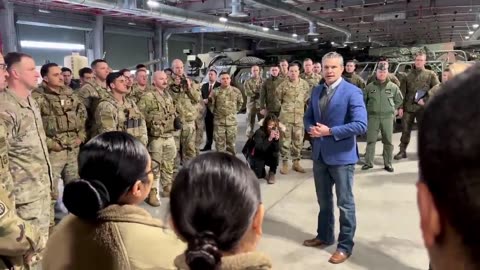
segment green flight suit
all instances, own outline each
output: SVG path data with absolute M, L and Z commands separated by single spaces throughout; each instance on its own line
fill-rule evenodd
M 368 116 L 367 143 L 365 162 L 366 165 L 373 166 L 373 162 L 375 153 L 375 146 L 379 130 L 382 136 L 384 166 L 392 167 L 393 151 L 392 137 L 393 131 L 393 119 L 395 116 L 395 111 L 402 105 L 403 97 L 398 86 L 387 78 L 387 80 L 382 83 L 376 80 L 365 87 L 364 95 Z

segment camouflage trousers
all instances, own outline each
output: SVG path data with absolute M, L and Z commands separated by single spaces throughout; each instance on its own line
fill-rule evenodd
M 195 122 L 194 121 L 188 122 L 183 123 L 182 130 L 174 133 L 174 137 L 178 153 L 175 162 L 175 166 L 178 171 L 181 163 L 184 164 L 196 156 L 197 152 L 196 153 L 196 148 L 195 141 L 196 137 Z
M 236 155 L 235 145 L 237 133 L 237 125 L 233 126 L 231 126 L 217 125 L 214 121 L 214 125 L 213 138 L 215 143 L 215 147 L 216 151 L 225 152 L 231 153 L 232 155 Z
M 301 159 L 301 150 L 303 145 L 303 141 L 304 127 L 303 122 L 299 123 L 283 123 L 286 127 L 285 131 L 281 131 L 280 140 L 280 144 L 281 150 L 280 148 L 281 159 L 284 161 L 288 161 L 290 158 L 294 161 Z
M 154 180 L 151 188 L 155 188 L 159 189 L 159 184 L 163 191 L 167 187 L 171 186 L 173 179 L 174 168 L 175 158 L 177 154 L 177 150 L 175 141 L 172 135 L 168 137 L 149 138 L 148 150 L 151 156 L 152 160 L 152 168 L 154 176 Z
M 410 141 L 411 135 L 411 133 L 415 119 L 417 120 L 417 124 L 419 124 L 423 117 L 424 108 L 420 109 L 415 112 L 405 112 L 402 119 L 402 135 L 400 140 L 401 142 L 400 146 L 400 150 L 401 150 L 405 151 Z
M 203 142 L 203 137 L 205 130 L 205 121 L 206 107 L 202 100 L 197 106 L 198 114 L 196 121 L 195 119 L 196 136 L 195 140 L 196 150 L 196 154 L 197 156 L 200 152 L 200 148 Z
M 247 124 L 246 135 L 249 139 L 253 135 L 255 131 L 255 127 L 256 123 L 262 119 L 263 119 L 263 117 L 260 113 L 261 110 L 259 108 L 256 104 L 255 102 L 250 102 L 248 103 L 247 104 Z
M 52 201 L 51 212 L 50 219 L 51 217 L 50 225 L 53 227 L 55 224 L 55 205 L 57 201 L 59 195 L 58 188 L 59 181 L 63 179 L 64 185 L 65 185 L 77 179 L 78 179 L 78 164 L 77 160 L 79 151 L 79 148 L 75 148 L 71 150 L 63 150 L 58 152 L 52 151 L 49 152 L 49 155 L 52 168 L 53 177 L 52 190 L 52 196 L 51 194 Z

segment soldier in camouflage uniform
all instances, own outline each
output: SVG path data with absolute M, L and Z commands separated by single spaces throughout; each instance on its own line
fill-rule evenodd
M 41 69 L 41 75 L 43 79 L 41 86 L 34 91 L 32 95 L 38 103 L 42 117 L 43 124 L 47 138 L 47 145 L 54 176 L 53 183 L 51 227 L 55 226 L 55 214 L 54 207 L 58 198 L 58 180 L 63 179 L 64 185 L 78 178 L 78 173 L 77 158 L 80 145 L 86 140 L 85 123 L 87 115 L 85 107 L 74 94 L 72 89 L 64 85 L 61 69 L 54 63 L 45 64 Z
M 32 255 L 39 252 L 45 247 L 46 239 L 42 239 L 39 230 L 34 226 L 19 217 L 16 213 L 13 191 L 13 183 L 9 169 L 9 164 L 7 139 L 7 130 L 5 125 L 0 118 L 0 269 L 24 269 L 28 269 L 27 265 L 31 263 Z M 0 66 L 3 62 L 3 58 L 0 53 Z M 0 89 L 3 89 L 1 79 L 0 79 Z M 0 70 L 0 77 L 2 77 L 4 72 Z
M 280 171 L 283 174 L 287 174 L 289 170 L 289 159 L 290 157 L 293 161 L 292 169 L 298 172 L 305 173 L 299 162 L 301 158 L 301 152 L 304 135 L 303 137 L 304 127 L 303 120 L 305 109 L 305 104 L 309 97 L 309 84 L 304 80 L 299 78 L 299 66 L 293 63 L 289 68 L 289 79 L 280 84 L 277 90 L 279 94 L 281 106 L 280 121 L 287 128 L 281 132 L 280 143 L 281 147 L 280 152 L 282 161 L 283 159 L 282 167 Z
M 132 86 L 129 93 L 127 94 L 127 98 L 131 99 L 136 103 L 140 100 L 141 96 L 148 92 L 152 91 L 154 90 L 152 86 L 148 85 L 148 76 L 146 70 L 141 69 L 136 72 L 135 77 L 135 81 L 136 81 Z
M 170 192 L 174 170 L 174 162 L 177 154 L 177 150 L 173 136 L 175 130 L 175 125 L 176 111 L 173 99 L 168 92 L 167 74 L 162 71 L 157 71 L 153 77 L 156 90 L 147 93 L 141 97 L 138 103 L 139 108 L 145 116 L 146 120 L 149 140 L 148 147 L 152 160 L 158 166 L 153 166 L 154 180 L 151 191 L 146 202 L 154 207 L 160 205 L 157 195 L 158 186 L 160 182 L 163 191 L 162 196 L 168 197 Z
M 399 111 L 399 117 L 403 116 L 402 123 L 402 133 L 399 153 L 394 158 L 397 160 L 407 158 L 406 149 L 410 141 L 410 137 L 415 118 L 419 124 L 421 122 L 424 109 L 423 106 L 425 97 L 420 96 L 422 92 L 428 93 L 426 92 L 439 83 L 437 76 L 433 71 L 425 69 L 426 55 L 424 52 L 418 52 L 415 58 L 415 68 L 407 76 L 406 92 L 403 104 Z
M 366 85 L 364 80 L 358 75 L 357 75 L 355 71 L 356 69 L 356 61 L 352 60 L 348 61 L 345 66 L 345 71 L 343 75 L 343 77 L 345 80 L 361 89 L 362 91 L 364 90 Z
M 125 96 L 128 92 L 125 81 L 125 79 L 122 74 L 118 72 L 115 72 L 108 75 L 107 80 L 107 84 L 111 90 L 111 94 L 107 97 L 100 100 L 95 112 L 95 125 L 96 135 L 111 131 L 122 131 L 128 133 L 141 141 L 146 146 L 148 142 L 147 129 L 144 117 L 135 103 L 131 100 L 126 98 Z
M 278 85 L 284 81 L 279 78 L 279 66 L 274 66 L 270 68 L 270 77 L 264 83 L 261 90 L 260 99 L 260 104 L 261 114 L 265 116 L 266 115 L 271 113 L 278 117 L 280 113 L 280 105 L 281 107 L 279 96 L 277 90 Z
M 367 145 L 365 159 L 365 164 L 361 170 L 367 170 L 373 168 L 373 163 L 375 152 L 375 146 L 378 134 L 380 131 L 382 135 L 382 142 L 384 146 L 383 151 L 384 169 L 389 172 L 394 172 L 392 164 L 393 158 L 393 146 L 392 142 L 393 128 L 393 121 L 397 109 L 403 104 L 403 99 L 399 87 L 388 79 L 388 68 L 382 64 L 377 68 L 377 80 L 367 85 L 364 92 L 364 98 L 367 110 L 368 116 Z
M 0 92 L 0 118 L 4 123 L 7 131 L 8 157 L 9 169 L 14 185 L 15 208 L 18 216 L 30 224 L 38 228 L 43 238 L 48 239 L 50 220 L 50 212 L 52 185 L 53 180 L 47 145 L 40 112 L 36 102 L 31 96 L 31 90 L 35 88 L 37 84 L 38 74 L 35 69 L 35 62 L 29 55 L 18 53 L 10 53 L 4 57 L 9 73 L 8 83 L 9 87 L 6 91 Z
M 129 93 L 128 95 L 127 93 L 127 98 L 129 94 L 131 94 L 132 88 L 133 88 L 134 80 L 132 77 L 131 71 L 128 69 L 122 69 L 118 72 L 120 73 L 124 76 L 127 88 L 129 91 Z
M 200 154 L 200 149 L 203 142 L 203 135 L 205 131 L 205 117 L 207 112 L 205 111 L 207 110 L 206 105 L 201 97 L 202 96 L 201 89 L 200 85 L 194 81 L 193 80 L 192 85 L 195 91 L 197 91 L 199 98 L 200 96 L 200 101 L 196 104 L 197 114 L 197 116 L 195 120 L 195 125 L 196 135 L 195 140 L 196 152 L 196 156 Z
M 98 104 L 100 100 L 109 96 L 109 90 L 106 83 L 106 79 L 109 73 L 109 69 L 108 65 L 106 61 L 101 59 L 97 59 L 92 62 L 91 67 L 93 71 L 95 76 L 95 80 L 88 82 L 78 90 L 78 95 L 85 107 L 88 113 L 88 115 L 86 123 L 87 141 L 92 138 L 95 131 L 95 122 L 94 115 Z
M 197 105 L 201 99 L 198 89 L 194 89 L 191 80 L 186 78 L 183 72 L 183 63 L 179 60 L 177 60 L 171 63 L 174 70 L 173 79 L 173 83 L 170 85 L 168 90 L 174 101 L 175 106 L 182 123 L 182 128 L 180 132 L 176 132 L 175 137 L 179 154 L 176 163 L 178 169 L 180 160 L 184 164 L 193 158 L 197 155 L 196 142 L 196 132 L 195 121 L 197 117 Z
M 246 135 L 249 139 L 254 134 L 256 122 L 261 120 L 263 118 L 260 112 L 260 99 L 261 89 L 263 85 L 264 81 L 260 74 L 260 68 L 257 64 L 251 67 L 251 78 L 245 81 L 244 86 L 245 93 L 247 97 L 247 124 Z
M 310 98 L 313 88 L 318 85 L 322 78 L 323 77 L 319 74 L 315 74 L 313 71 L 313 61 L 308 58 L 304 60 L 303 65 L 304 73 L 300 74 L 300 78 L 306 81 L 309 85 L 310 90 L 308 95 Z
M 210 110 L 214 115 L 214 134 L 213 134 L 216 150 L 217 151 L 226 152 L 236 155 L 235 145 L 237 132 L 237 120 L 236 115 L 243 105 L 243 97 L 239 89 L 230 85 L 231 79 L 229 74 L 223 71 L 220 75 L 221 86 L 211 91 L 209 98 L 209 103 L 208 105 Z

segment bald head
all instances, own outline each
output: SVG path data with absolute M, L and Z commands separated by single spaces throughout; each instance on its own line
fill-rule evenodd
M 176 59 L 172 61 L 172 65 L 173 73 L 178 76 L 183 76 L 184 74 L 184 66 L 183 62 L 179 59 Z
M 166 89 L 168 85 L 168 79 L 167 74 L 163 71 L 156 71 L 153 76 L 153 81 L 155 86 L 158 90 L 162 90 L 162 91 Z

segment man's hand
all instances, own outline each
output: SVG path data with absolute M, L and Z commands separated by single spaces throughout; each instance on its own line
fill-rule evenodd
M 55 152 L 59 152 L 63 150 L 63 148 L 58 142 L 54 142 L 56 143 L 52 146 L 51 150 Z
M 333 135 L 330 132 L 330 128 L 327 126 L 320 123 L 317 123 L 317 128 L 318 128 L 321 135 L 321 137 Z
M 80 146 L 82 142 L 83 141 L 79 138 L 76 138 L 75 140 L 75 144 L 76 146 Z
M 192 88 L 192 83 L 191 79 L 187 78 L 186 77 L 188 89 L 191 90 Z
M 317 138 L 321 137 L 321 133 L 319 128 L 316 126 L 312 126 L 311 128 L 310 126 L 310 131 L 308 132 L 312 138 Z
M 280 133 L 277 129 L 275 132 L 275 137 L 274 138 L 275 140 L 279 140 L 280 136 Z
M 425 105 L 424 99 L 420 99 L 417 103 L 418 105 L 423 106 Z
M 213 89 L 209 94 L 209 98 L 211 98 L 215 97 L 215 92 Z
M 265 116 L 267 114 L 267 110 L 266 109 L 262 109 L 260 112 L 261 115 Z
M 398 110 L 398 117 L 401 118 L 403 117 L 404 112 L 402 108 L 401 108 L 399 109 Z

